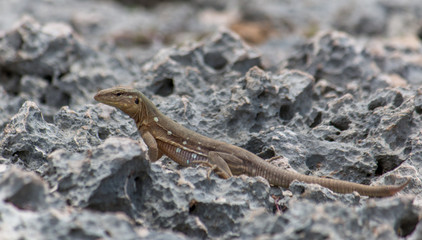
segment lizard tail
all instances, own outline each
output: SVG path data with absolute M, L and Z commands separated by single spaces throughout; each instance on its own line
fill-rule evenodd
M 350 193 L 354 191 L 358 192 L 361 195 L 373 197 L 385 197 L 392 196 L 406 187 L 410 181 L 410 178 L 404 183 L 400 185 L 392 185 L 372 186 L 366 185 L 340 180 L 324 178 L 320 178 L 316 177 L 298 174 L 296 175 L 301 175 L 297 180 L 302 181 L 309 183 L 314 183 L 328 188 L 335 192 L 340 193 Z
M 263 164 L 261 170 L 256 172 L 256 176 L 261 176 L 268 179 L 269 183 L 276 186 L 281 186 L 287 188 L 291 182 L 295 180 L 302 181 L 307 183 L 316 184 L 326 187 L 335 192 L 340 193 L 351 193 L 355 191 L 362 195 L 373 197 L 385 197 L 392 196 L 407 186 L 410 181 L 410 178 L 404 183 L 400 185 L 394 185 L 372 186 L 355 183 L 346 181 L 305 175 L 284 170 L 277 168 L 272 165 L 268 163 L 269 164 Z

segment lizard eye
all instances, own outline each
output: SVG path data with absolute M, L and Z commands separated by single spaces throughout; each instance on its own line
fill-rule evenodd
M 135 104 L 139 104 L 139 99 L 137 97 L 135 100 Z
M 119 93 L 116 93 L 116 96 L 121 96 L 123 94 Z

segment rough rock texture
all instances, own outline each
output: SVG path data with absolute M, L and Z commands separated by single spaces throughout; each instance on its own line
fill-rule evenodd
M 186 239 L 176 234 L 160 233 L 141 228 L 136 227 L 133 221 L 124 214 L 120 213 L 115 213 L 97 212 L 87 209 L 79 209 L 66 206 L 65 199 L 60 194 L 54 193 L 47 193 L 47 184 L 38 176 L 34 173 L 23 171 L 13 166 L 4 168 L 0 178 L 1 194 L 0 211 L 3 216 L 0 222 L 1 228 L 1 234 L 3 239 L 108 239 L 133 239 L 141 237 L 148 239 L 166 238 L 169 239 Z
M 130 1 L 18 1 L 0 1 L 0 239 L 232 239 L 422 239 L 421 208 L 422 130 L 422 53 L 419 1 L 309 1 L 158 1 L 153 5 L 134 7 Z M 355 194 L 337 194 L 320 186 L 294 181 L 288 189 L 270 187 L 265 179 L 242 176 L 223 180 L 212 174 L 208 179 L 206 167 L 182 168 L 166 157 L 152 164 L 145 159 L 147 149 L 131 119 L 118 110 L 95 102 L 92 97 L 98 90 L 116 85 L 130 85 L 144 92 L 165 114 L 194 131 L 245 148 L 278 166 L 305 174 L 376 185 L 403 183 L 407 179 L 412 180 L 404 190 L 391 198 L 371 199 Z M 131 7 L 123 6 L 116 2 L 129 2 Z
M 415 227 L 419 220 L 418 211 L 420 210 L 413 205 L 413 199 L 403 197 L 394 201 L 384 200 L 380 200 L 375 207 L 369 203 L 364 206 L 353 208 L 344 208 L 344 205 L 337 202 L 327 203 L 323 203 L 316 206 L 312 203 L 308 201 L 290 202 L 292 209 L 281 215 L 276 215 L 261 211 L 252 212 L 250 216 L 247 217 L 242 225 L 240 237 L 243 239 L 261 237 L 259 236 L 271 237 L 273 239 L 393 239 L 406 236 L 414 231 Z M 389 225 L 395 227 L 390 229 Z

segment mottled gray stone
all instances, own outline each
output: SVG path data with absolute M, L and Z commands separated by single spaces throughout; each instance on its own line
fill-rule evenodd
M 333 21 L 334 26 L 338 29 L 349 33 L 350 34 L 361 34 L 371 36 L 384 34 L 387 30 L 387 27 L 389 23 L 388 18 L 390 17 L 389 12 L 384 9 L 378 2 L 374 1 L 362 1 L 362 3 L 358 6 L 351 4 L 344 6 L 341 10 L 341 14 L 335 15 L 335 21 Z
M 22 19 L 15 29 L 5 34 L 0 34 L 0 66 L 9 71 L 22 74 L 28 74 L 40 76 L 48 76 L 52 77 L 56 75 L 60 75 L 69 70 L 70 63 L 81 57 L 82 52 L 81 48 L 70 27 L 64 24 L 53 23 L 41 25 L 31 18 L 27 17 Z
M 3 130 L 10 120 L 11 116 L 12 116 L 17 113 L 20 108 L 24 102 L 25 100 L 19 97 L 15 97 L 9 96 L 5 90 L 1 85 L 0 88 L 0 130 Z
M 39 176 L 32 172 L 24 172 L 17 169 L 17 168 L 13 166 L 6 169 L 0 180 L 0 199 L 5 202 L 13 204 L 17 208 L 25 210 L 36 211 L 47 208 L 47 189 L 44 183 Z
M 352 8 L 349 2 L 295 1 L 271 1 L 168 2 L 151 9 L 121 7 L 112 1 L 14 0 L 0 2 L 0 47 L 0 160 L 0 238 L 23 239 L 199 239 L 207 238 L 278 239 L 420 239 L 422 151 L 420 84 L 421 80 L 420 43 L 416 38 L 421 6 L 418 1 L 355 1 Z M 182 168 L 167 158 L 152 164 L 145 160 L 145 148 L 133 121 L 120 111 L 102 104 L 92 105 L 95 91 L 116 85 L 132 85 L 145 93 L 165 114 L 191 129 L 210 137 L 243 147 L 264 158 L 283 156 L 269 160 L 272 164 L 300 173 L 375 185 L 398 184 L 410 177 L 410 184 L 396 196 L 386 199 L 371 199 L 354 194 L 337 194 L 321 186 L 294 181 L 288 189 L 271 187 L 261 178 L 237 177 L 224 180 L 213 174 L 207 179 L 207 169 L 200 166 Z M 251 23 L 266 27 L 269 34 L 264 42 L 251 47 L 230 30 L 215 31 L 215 24 Z M 355 35 L 333 31 L 318 33 L 337 26 Z M 349 12 L 363 7 L 364 11 L 349 16 Z M 25 12 L 35 17 L 20 20 Z M 392 40 L 395 33 L 402 38 Z
M 164 170 L 160 164 L 150 164 L 145 158 L 145 150 L 137 142 L 124 138 L 108 138 L 103 144 L 84 153 L 74 153 L 58 150 L 49 155 L 49 160 L 51 168 L 47 178 L 52 188 L 66 199 L 67 203 L 73 206 L 101 211 L 123 211 L 146 227 L 173 229 L 193 237 L 209 237 L 235 236 L 238 228 L 240 219 L 252 209 L 263 207 L 269 209 L 271 204 L 268 194 L 269 186 L 265 183 L 249 178 L 246 185 L 241 178 L 234 178 L 226 181 L 213 175 L 211 179 L 207 179 L 205 169 L 192 168 L 184 169 L 178 172 Z M 214 225 L 217 218 L 220 224 Z
M 136 141 L 123 138 L 108 138 L 100 147 L 81 153 L 74 153 L 63 150 L 57 150 L 50 154 L 48 159 L 50 168 L 47 177 L 51 187 L 65 197 L 68 204 L 73 206 L 77 206 L 83 208 L 87 207 L 93 209 L 103 211 L 123 211 L 129 214 L 131 206 L 129 196 L 133 190 L 131 182 L 135 176 L 142 175 L 146 175 L 141 171 L 147 171 L 147 167 L 146 162 L 141 159 L 144 158 L 145 149 L 142 150 Z
M 148 62 L 143 65 L 144 75 L 141 80 L 137 80 L 135 86 L 139 88 L 144 88 L 153 93 L 160 96 L 166 97 L 174 93 L 194 96 L 197 91 L 204 90 L 204 86 L 216 84 L 223 86 L 228 85 L 238 77 L 242 76 L 252 67 L 261 65 L 260 55 L 253 49 L 249 47 L 236 35 L 229 31 L 220 31 L 199 44 L 187 44 L 181 47 L 165 49 L 161 51 Z M 146 86 L 145 81 L 148 83 Z
M 9 163 L 17 164 L 29 170 L 36 171 L 42 174 L 48 169 L 47 156 L 56 149 L 68 149 L 69 151 L 78 152 L 89 149 L 93 146 L 97 146 L 110 135 L 119 136 L 130 136 L 133 138 L 139 138 L 136 127 L 132 124 L 133 120 L 127 118 L 124 114 L 106 106 L 102 112 L 104 106 L 100 106 L 99 111 L 92 105 L 77 111 L 70 110 L 67 106 L 60 109 L 54 117 L 53 123 L 49 123 L 44 120 L 41 111 L 35 103 L 27 101 L 23 105 L 17 114 L 13 117 L 0 135 L 1 155 L 7 159 Z M 98 121 L 102 119 L 107 121 Z
M 185 239 L 177 234 L 165 233 L 160 233 L 152 231 L 139 231 L 128 217 L 121 213 L 102 213 L 74 208 L 70 208 L 64 204 L 64 199 L 59 195 L 55 193 L 49 193 L 47 184 L 38 176 L 35 173 L 23 171 L 15 167 L 4 168 L 2 164 L 2 172 L 0 175 L 0 213 L 2 217 L 0 220 L 0 238 L 13 240 L 16 239 L 96 239 L 100 238 L 107 239 L 135 239 L 142 236 L 151 240 L 153 237 L 173 239 Z
M 388 199 L 380 201 L 378 205 L 370 205 L 353 208 L 346 207 L 343 203 L 335 202 L 323 203 L 316 206 L 308 201 L 292 201 L 289 208 L 281 214 L 272 215 L 264 211 L 257 211 L 246 217 L 241 228 L 241 239 L 253 239 L 260 236 L 265 236 L 266 239 L 372 239 L 399 239 L 408 235 L 414 230 L 418 220 L 417 214 L 420 210 L 412 204 L 413 198 L 399 198 L 397 199 Z M 379 222 L 387 223 L 385 225 Z
M 65 147 L 64 137 L 55 125 L 47 123 L 43 118 L 41 112 L 35 103 L 27 101 L 23 105 L 17 114 L 13 117 L 0 135 L 1 155 L 6 158 L 10 158 L 11 162 L 15 164 L 20 165 L 31 170 L 36 170 L 46 163 L 47 154 L 55 149 Z
M 52 23 L 42 24 L 32 18 L 23 17 L 20 22 L 11 30 L 0 33 L 0 83 L 6 92 L 0 96 L 3 100 L 11 103 L 0 110 L 4 110 L 0 119 L 0 128 L 4 127 L 5 121 L 15 113 L 24 100 L 30 100 L 37 104 L 48 122 L 52 122 L 54 114 L 63 106 L 75 106 L 94 102 L 92 98 L 94 92 L 98 90 L 98 85 L 102 84 L 110 86 L 127 83 L 137 78 L 133 70 L 139 68 L 135 66 L 127 66 L 128 60 L 119 60 L 118 58 L 95 51 L 82 40 L 73 30 L 70 26 L 64 23 Z
M 11 205 L 4 202 L 0 202 L 0 213 L 2 214 L 0 237 L 3 239 L 17 240 L 18 239 L 96 239 L 100 238 L 105 239 L 135 239 L 139 237 L 134 229 L 134 226 L 128 218 L 122 214 L 98 213 L 86 210 L 66 209 L 49 209 L 37 212 L 23 211 L 18 209 Z
M 305 44 L 299 48 L 298 52 L 287 60 L 287 67 L 292 68 L 299 69 L 311 74 L 315 77 L 317 81 L 324 79 L 337 86 L 343 88 L 347 87 L 352 81 L 357 81 L 363 87 L 368 85 L 372 79 L 372 75 L 378 72 L 371 64 L 371 60 L 361 53 L 360 49 L 362 46 L 358 44 L 346 34 L 339 32 L 328 32 L 317 36 L 310 42 Z
M 313 84 L 313 78 L 306 74 L 298 71 L 285 71 L 279 74 L 271 74 L 255 67 L 248 71 L 244 79 L 242 79 L 232 88 L 230 100 L 226 106 L 222 106 L 222 110 L 223 114 L 229 116 L 226 120 L 226 130 L 228 135 L 234 139 L 243 131 L 237 131 L 237 129 L 248 129 L 248 132 L 257 132 L 264 131 L 274 125 L 280 124 L 280 120 L 285 121 L 289 121 L 297 114 L 304 115 L 308 112 L 312 103 L 311 98 L 311 91 Z M 250 119 L 255 119 L 258 121 L 250 121 Z

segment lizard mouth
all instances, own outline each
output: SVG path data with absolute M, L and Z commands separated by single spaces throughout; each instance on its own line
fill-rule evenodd
M 106 103 L 103 101 L 105 100 L 102 95 L 101 92 L 98 92 L 94 97 L 95 100 L 102 103 Z
M 97 93 L 94 97 L 95 100 L 99 102 L 103 102 L 101 101 L 102 99 L 101 98 L 101 94 L 99 93 Z
M 127 98 L 123 98 L 121 97 L 121 93 L 117 93 L 113 92 L 108 89 L 98 91 L 94 98 L 96 101 L 110 106 L 115 107 L 125 112 L 130 115 L 130 106 L 133 106 L 127 101 L 128 99 Z M 130 95 L 128 98 L 132 98 Z
M 104 104 L 113 106 L 115 105 L 113 101 L 109 101 L 111 100 L 108 96 L 107 98 L 107 94 L 102 92 L 103 91 L 99 91 L 94 97 L 95 100 L 99 102 Z

